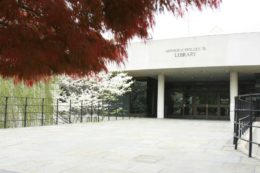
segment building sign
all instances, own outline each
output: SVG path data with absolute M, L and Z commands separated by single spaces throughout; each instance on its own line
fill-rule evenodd
M 199 52 L 206 51 L 206 47 L 204 46 L 200 47 L 198 47 L 184 48 L 168 49 L 167 48 L 166 53 L 173 53 L 175 58 L 180 57 L 195 57 Z

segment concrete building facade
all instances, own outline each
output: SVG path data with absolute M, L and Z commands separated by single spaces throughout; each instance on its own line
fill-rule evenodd
M 128 59 L 123 66 L 119 67 L 111 65 L 110 69 L 113 70 L 127 72 L 137 80 L 144 83 L 145 89 L 143 89 L 146 107 L 142 111 L 148 116 L 160 118 L 180 118 L 215 119 L 228 119 L 233 121 L 234 117 L 234 97 L 240 94 L 258 92 L 260 88 L 260 33 L 240 33 L 238 34 L 212 35 L 206 36 L 191 37 L 151 41 L 144 43 L 132 43 L 128 49 Z M 132 96 L 129 102 L 137 103 Z

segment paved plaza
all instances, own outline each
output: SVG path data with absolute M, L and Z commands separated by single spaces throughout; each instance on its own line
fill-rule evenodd
M 232 127 L 229 121 L 184 120 L 179 120 L 173 119 L 169 120 L 149 119 L 133 119 L 129 120 L 109 121 L 97 123 L 78 124 L 55 126 L 35 127 L 11 129 L 0 129 L 0 173 L 260 173 L 260 160 L 249 158 L 244 154 L 233 149 L 232 140 Z

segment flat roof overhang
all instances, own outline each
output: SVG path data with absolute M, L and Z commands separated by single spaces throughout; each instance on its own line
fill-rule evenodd
M 133 70 L 129 70 L 123 71 L 134 77 L 149 77 L 156 78 L 160 74 L 164 74 L 166 78 L 167 81 L 229 81 L 229 76 L 230 72 L 238 72 L 239 74 L 239 79 L 242 80 L 251 80 L 255 79 L 255 73 L 260 73 L 260 66 L 231 66 L 233 67 L 228 66 L 224 67 L 223 66 L 219 67 L 206 67 L 186 68 L 182 68 L 160 69 L 145 69 Z

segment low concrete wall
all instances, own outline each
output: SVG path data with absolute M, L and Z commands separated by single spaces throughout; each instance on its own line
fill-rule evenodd
M 239 139 L 238 145 L 238 149 L 243 152 L 247 154 L 248 154 L 249 149 L 249 145 L 248 142 L 240 140 Z M 259 146 L 255 144 L 253 144 L 252 147 L 252 156 L 257 158 L 260 159 L 260 146 Z M 253 128 L 253 141 L 259 143 L 260 143 L 260 128 Z M 244 134 L 243 138 L 248 140 L 249 138 L 249 130 Z M 260 127 L 260 121 L 256 122 L 255 123 L 254 121 L 253 126 L 257 126 Z

